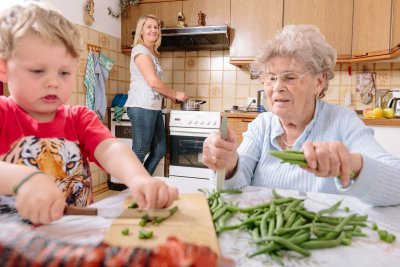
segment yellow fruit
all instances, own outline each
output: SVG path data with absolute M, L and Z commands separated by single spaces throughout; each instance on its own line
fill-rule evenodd
M 376 107 L 378 108 L 374 108 L 372 111 L 372 118 L 375 119 L 379 119 L 383 117 L 383 109 L 380 107 Z
M 387 108 L 383 109 L 383 117 L 386 118 L 391 119 L 395 117 L 395 112 L 393 108 Z
M 366 118 L 372 118 L 372 110 L 373 109 L 367 108 L 363 110 L 363 116 Z

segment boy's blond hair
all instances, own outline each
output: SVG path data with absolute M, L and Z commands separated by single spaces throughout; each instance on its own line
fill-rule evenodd
M 47 4 L 29 1 L 27 2 L 15 5 L 5 10 L 0 13 L 0 59 L 8 60 L 12 55 L 15 49 L 16 41 L 21 38 L 29 34 L 34 34 L 52 43 L 57 43 L 61 42 L 66 48 L 70 55 L 76 58 L 80 57 L 82 49 L 80 33 L 76 26 L 64 17 L 57 11 Z
M 143 15 L 138 19 L 136 29 L 133 45 L 133 47 L 137 45 L 137 44 L 141 44 L 144 45 L 144 41 L 142 35 L 142 31 L 145 23 L 147 19 L 152 19 L 156 21 L 157 21 L 159 28 L 160 26 L 160 22 L 158 18 L 154 15 L 150 14 L 147 14 Z M 160 27 L 159 29 L 159 33 L 158 38 L 155 43 L 154 49 L 156 54 L 159 54 L 158 49 L 161 44 L 161 36 Z

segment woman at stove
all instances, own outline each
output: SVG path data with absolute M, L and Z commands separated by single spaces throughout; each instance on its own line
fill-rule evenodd
M 165 128 L 161 109 L 164 96 L 175 102 L 187 100 L 186 93 L 176 91 L 170 88 L 161 80 L 163 72 L 157 57 L 158 53 L 158 49 L 161 43 L 160 24 L 159 20 L 153 15 L 148 14 L 142 16 L 138 19 L 131 57 L 130 64 L 130 72 L 131 76 L 128 97 L 125 106 L 132 125 L 132 148 L 149 173 L 153 174 L 159 162 L 166 153 L 166 143 Z M 145 161 L 145 155 L 149 153 L 149 154 Z
M 227 141 L 221 139 L 219 133 L 211 134 L 205 141 L 203 147 L 203 163 L 213 170 L 226 168 L 226 174 L 224 186 L 228 188 L 240 188 L 248 185 L 297 190 L 308 192 L 319 192 L 350 195 L 358 198 L 364 202 L 373 205 L 391 205 L 400 204 L 400 158 L 390 154 L 373 138 L 373 130 L 365 125 L 357 116 L 353 110 L 321 101 L 328 87 L 328 81 L 333 78 L 336 61 L 336 52 L 326 41 L 318 29 L 310 25 L 288 25 L 276 36 L 267 42 L 262 53 L 257 57 L 255 66 L 259 68 L 263 83 L 269 112 L 260 114 L 248 127 L 247 132 L 243 134 L 244 139 L 237 151 L 233 132 L 229 129 Z M 281 163 L 280 159 L 270 156 L 269 151 L 302 150 L 309 167 L 300 167 L 296 165 Z M 353 173 L 354 179 L 349 179 Z

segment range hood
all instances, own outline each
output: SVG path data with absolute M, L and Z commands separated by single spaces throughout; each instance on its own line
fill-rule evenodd
M 160 48 L 159 46 L 159 51 L 185 51 L 208 50 L 219 50 L 228 49 L 230 44 L 229 33 L 229 25 L 215 25 L 213 26 L 202 26 L 184 27 L 162 28 L 161 30 L 162 40 Z M 132 34 L 133 38 L 135 33 L 133 30 Z

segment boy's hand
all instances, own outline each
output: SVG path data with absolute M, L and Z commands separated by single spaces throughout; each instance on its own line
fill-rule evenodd
M 140 209 L 144 209 L 165 208 L 169 206 L 177 199 L 178 195 L 178 190 L 174 187 L 170 187 L 162 181 L 152 177 L 148 176 L 138 176 L 140 177 L 135 177 L 134 181 L 129 185 L 133 197 Z
M 66 204 L 64 195 L 53 180 L 53 178 L 45 174 L 36 174 L 36 175 L 24 183 L 19 189 L 16 198 L 16 207 L 20 215 L 24 218 L 29 220 L 35 224 L 46 224 L 50 222 L 61 218 L 63 215 L 64 208 Z

